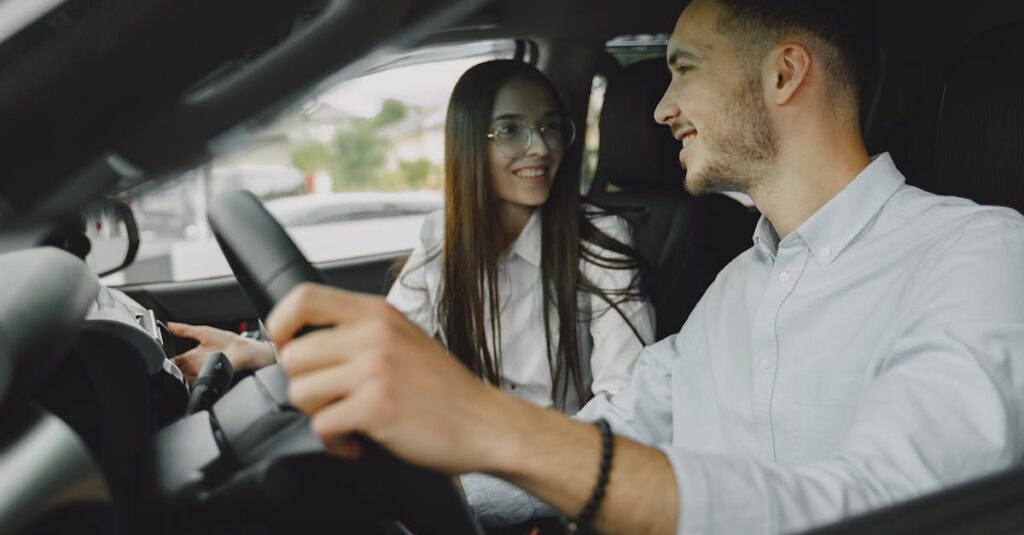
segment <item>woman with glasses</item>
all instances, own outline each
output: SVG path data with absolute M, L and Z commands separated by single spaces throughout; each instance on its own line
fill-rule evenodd
M 445 209 L 427 216 L 418 242 L 386 300 L 429 333 L 441 339 L 452 354 L 483 379 L 536 404 L 575 413 L 592 395 L 617 392 L 627 383 L 636 357 L 645 344 L 653 342 L 654 311 L 640 288 L 640 259 L 631 247 L 631 233 L 625 221 L 581 201 L 576 178 L 560 171 L 564 151 L 575 141 L 576 131 L 550 80 L 534 67 L 518 61 L 500 60 L 474 66 L 459 79 L 449 103 L 445 136 Z M 272 345 L 211 327 L 172 323 L 167 326 L 174 335 L 196 340 L 199 345 L 173 359 L 191 382 L 212 351 L 223 351 L 235 369 L 259 368 L 275 361 Z
M 631 232 L 625 221 L 581 201 L 576 178 L 561 171 L 564 152 L 576 139 L 576 131 L 551 81 L 536 68 L 518 61 L 500 60 L 476 65 L 457 82 L 449 104 L 445 136 L 445 209 L 428 216 L 421 231 L 421 238 L 388 295 L 387 301 L 445 344 L 451 353 L 481 378 L 531 402 L 573 413 L 594 394 L 614 393 L 626 385 L 639 351 L 653 340 L 654 314 L 640 287 L 640 260 L 631 245 Z

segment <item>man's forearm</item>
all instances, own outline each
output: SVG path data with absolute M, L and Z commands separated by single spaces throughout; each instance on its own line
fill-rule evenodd
M 493 474 L 513 482 L 572 517 L 578 514 L 593 493 L 601 462 L 601 440 L 595 426 L 570 420 L 557 412 L 541 409 L 483 383 L 429 336 L 380 299 L 317 285 L 301 285 L 277 305 L 267 322 L 269 332 L 282 347 L 281 362 L 290 379 L 289 395 L 292 405 L 310 416 L 311 426 L 331 453 L 347 458 L 359 457 L 361 450 L 353 435 L 368 437 L 410 463 L 452 474 L 478 471 Z M 607 533 L 671 533 L 676 530 L 678 491 L 670 464 L 661 452 L 618 438 L 605 497 L 597 513 L 596 528 Z M 305 324 L 328 327 L 306 336 L 295 338 Z
M 522 404 L 504 411 L 502 436 L 505 446 L 492 473 L 521 487 L 571 517 L 578 514 L 592 494 L 597 481 L 601 454 L 600 433 L 594 425 L 571 420 L 556 412 Z M 678 513 L 678 491 L 670 463 L 661 452 L 617 436 L 609 482 L 593 526 L 603 533 L 675 533 Z

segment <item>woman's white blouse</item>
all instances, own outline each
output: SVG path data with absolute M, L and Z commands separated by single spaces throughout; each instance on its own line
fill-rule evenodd
M 545 408 L 553 406 L 551 372 L 548 362 L 543 321 L 541 271 L 541 220 L 539 211 L 535 211 L 519 236 L 498 261 L 498 274 L 503 390 Z M 654 310 L 649 301 L 633 299 L 619 304 L 619 309 L 644 340 L 639 340 L 622 316 L 596 295 L 578 294 L 581 310 L 590 310 L 588 327 L 579 329 L 581 358 L 589 361 L 589 374 L 585 372 L 583 377 L 593 377 L 589 387 L 594 394 L 604 393 L 615 394 L 627 384 L 638 355 L 645 345 L 654 342 Z M 426 216 L 419 241 L 386 298 L 388 302 L 430 335 L 439 335 L 440 328 L 436 313 L 442 277 L 440 251 L 442 246 L 444 221 L 443 210 Z M 582 260 L 582 274 L 600 288 L 611 291 L 627 288 L 635 274 L 633 270 L 603 268 Z M 632 245 L 632 237 L 627 222 L 620 217 L 607 215 L 593 219 L 593 223 L 607 235 L 628 245 Z M 557 311 L 550 310 L 552 348 L 558 344 Z M 571 413 L 579 406 L 571 400 L 563 409 Z M 615 258 L 616 254 L 604 249 L 600 256 Z M 487 329 L 488 343 L 492 333 Z

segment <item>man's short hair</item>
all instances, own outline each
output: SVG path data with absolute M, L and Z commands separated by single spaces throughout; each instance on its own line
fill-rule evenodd
M 831 98 L 847 96 L 863 101 L 866 88 L 873 84 L 878 58 L 878 41 L 875 17 L 868 0 L 715 0 L 723 9 L 716 23 L 716 30 L 731 38 L 736 44 L 743 59 L 760 61 L 771 48 L 788 38 L 800 36 L 811 39 L 810 46 L 818 45 L 816 51 L 824 62 L 827 73 L 827 89 Z

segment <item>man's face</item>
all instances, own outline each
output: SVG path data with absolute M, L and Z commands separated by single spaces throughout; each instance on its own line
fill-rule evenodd
M 715 24 L 720 8 L 713 0 L 694 0 L 681 15 L 670 39 L 667 51 L 668 66 L 672 73 L 671 83 L 655 110 L 655 121 L 670 127 L 674 137 L 681 141 L 680 162 L 687 172 L 685 187 L 691 194 L 698 195 L 716 191 L 733 191 L 748 192 L 753 184 L 769 172 L 777 154 L 777 144 L 772 120 L 766 107 L 759 66 L 742 60 L 730 38 L 716 31 Z

